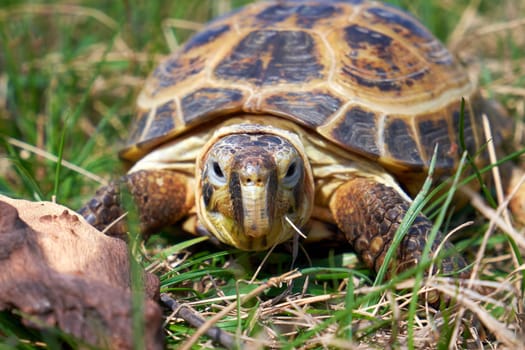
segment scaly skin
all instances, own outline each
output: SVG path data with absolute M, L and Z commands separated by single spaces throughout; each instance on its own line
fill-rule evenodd
M 125 221 L 121 220 L 116 222 L 120 216 L 124 214 L 124 211 L 120 204 L 120 188 L 119 184 L 127 182 L 125 176 L 118 180 L 113 181 L 109 184 L 98 189 L 93 198 L 90 200 L 77 212 L 85 218 L 87 222 L 100 231 L 105 232 L 107 235 L 121 237 L 125 236 L 126 228 Z
M 338 226 L 369 268 L 378 271 L 384 262 L 385 256 L 397 230 L 409 207 L 408 203 L 393 189 L 377 182 L 364 178 L 356 178 L 349 181 L 337 189 L 330 202 L 330 208 Z M 400 272 L 414 266 L 421 261 L 421 256 L 432 228 L 432 222 L 423 215 L 419 214 L 399 246 L 396 258 L 392 261 L 389 267 L 389 272 Z M 445 241 L 442 249 L 449 254 L 441 262 L 442 272 L 448 274 L 463 270 L 467 265 L 463 257 L 457 253 L 450 253 L 454 248 L 451 243 Z M 443 235 L 439 232 L 431 248 L 430 253 L 433 257 L 443 240 Z
M 159 229 L 173 224 L 186 216 L 194 204 L 194 195 L 188 177 L 173 171 L 164 170 L 135 171 L 99 189 L 96 194 L 79 212 L 92 225 L 102 231 L 121 216 L 124 212 L 121 200 L 121 186 L 125 185 L 132 196 L 138 209 L 141 227 L 141 232 L 147 236 Z M 111 227 L 106 233 L 109 235 L 120 236 L 126 233 L 125 221 L 122 221 Z

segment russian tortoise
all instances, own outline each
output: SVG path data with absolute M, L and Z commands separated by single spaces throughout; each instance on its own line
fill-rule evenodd
M 493 133 L 499 135 L 503 123 L 481 96 L 463 68 L 439 41 L 415 18 L 395 7 L 373 1 L 356 0 L 320 1 L 271 1 L 252 4 L 211 22 L 155 69 L 138 98 L 136 119 L 127 145 L 119 156 L 135 164 L 123 179 L 101 189 L 81 211 L 90 223 L 102 230 L 123 213 L 119 199 L 119 185 L 126 184 L 138 207 L 143 232 L 150 233 L 186 218 L 197 217 L 186 228 L 196 233 L 207 234 L 226 244 L 245 250 L 265 250 L 292 237 L 295 226 L 307 231 L 319 226 L 317 222 L 336 224 L 338 231 L 333 234 L 345 238 L 369 267 L 378 271 L 397 229 L 426 175 L 436 145 L 435 174 L 446 176 L 456 171 L 463 145 L 473 155 L 483 147 L 485 138 L 480 129 L 482 112 L 497 121 Z M 394 264 L 398 271 L 419 262 L 432 222 L 420 213 L 400 244 Z M 453 254 L 443 260 L 443 271 L 456 271 L 467 265 L 461 255 Z M 433 255 L 444 238 L 440 233 L 432 247 Z M 444 242 L 445 249 L 453 247 Z

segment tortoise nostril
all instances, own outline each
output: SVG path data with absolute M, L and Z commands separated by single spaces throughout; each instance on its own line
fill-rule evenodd
M 264 186 L 268 179 L 269 174 L 271 173 L 270 164 L 259 157 L 256 158 L 252 157 L 248 157 L 243 160 L 243 163 L 239 172 L 241 182 L 245 185 L 252 186 Z
M 252 177 L 245 177 L 244 179 L 244 183 L 249 185 L 253 184 L 260 185 L 264 183 L 264 179 L 261 177 L 254 178 Z

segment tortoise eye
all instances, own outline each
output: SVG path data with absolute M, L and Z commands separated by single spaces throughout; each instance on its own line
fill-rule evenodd
M 218 161 L 214 160 L 211 160 L 208 164 L 208 169 L 207 174 L 209 179 L 211 183 L 212 184 L 216 186 L 222 186 L 226 184 L 226 177 Z
M 213 167 L 213 171 L 215 175 L 216 176 L 220 178 L 224 178 L 224 174 L 218 162 L 216 161 L 214 161 L 212 167 Z
M 301 172 L 301 168 L 302 170 L 301 164 L 299 161 L 295 160 L 289 166 L 283 180 L 283 184 L 286 186 L 291 187 L 295 186 L 298 182 L 300 178 Z
M 295 174 L 296 170 L 297 167 L 296 162 L 293 162 L 288 168 L 287 172 L 285 176 L 287 178 L 291 178 Z

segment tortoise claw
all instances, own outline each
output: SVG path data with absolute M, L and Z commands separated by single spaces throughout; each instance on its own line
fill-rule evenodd
M 96 193 L 94 197 L 90 200 L 78 211 L 89 224 L 108 235 L 113 236 L 122 236 L 126 234 L 126 225 L 121 219 L 124 213 L 124 211 L 120 204 L 120 191 L 118 181 L 115 181 L 106 186 L 100 188 Z

